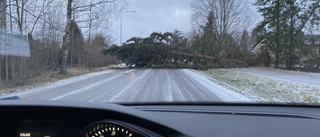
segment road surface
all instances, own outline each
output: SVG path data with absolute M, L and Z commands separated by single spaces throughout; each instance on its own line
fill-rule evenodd
M 133 69 L 131 70 L 108 70 L 71 78 L 31 89 L 12 94 L 6 96 L 16 95 L 25 100 L 58 100 L 75 101 L 98 102 L 156 102 L 188 101 L 248 101 L 247 98 L 239 94 L 224 88 L 207 79 L 203 76 L 191 70 L 181 69 Z

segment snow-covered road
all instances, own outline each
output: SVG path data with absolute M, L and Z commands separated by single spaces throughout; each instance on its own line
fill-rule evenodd
M 251 100 L 237 93 L 224 88 L 219 85 L 214 83 L 198 73 L 185 69 L 133 69 L 131 70 L 108 70 L 79 76 L 64 80 L 62 80 L 31 89 L 26 90 L 7 95 L 5 96 L 11 96 L 16 95 L 25 100 L 58 100 L 77 101 L 100 102 L 152 102 L 195 101 L 249 101 Z

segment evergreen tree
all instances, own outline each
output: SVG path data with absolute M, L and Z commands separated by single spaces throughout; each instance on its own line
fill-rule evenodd
M 71 67 L 75 64 L 80 64 L 84 65 L 85 61 L 85 56 L 84 58 L 85 52 L 85 45 L 83 36 L 81 30 L 78 25 L 73 19 L 71 22 L 71 38 L 70 51 L 68 56 L 68 62 L 71 66 Z
M 279 63 L 285 63 L 287 69 L 292 69 L 298 60 L 296 49 L 302 45 L 304 36 L 303 30 L 308 22 L 318 16 L 316 12 L 319 8 L 320 0 L 315 0 L 307 3 L 303 1 L 293 0 L 277 0 L 273 1 L 269 0 L 257 0 L 256 4 L 264 19 L 259 25 L 258 29 L 266 29 L 267 33 L 263 36 L 268 40 L 266 42 L 267 48 L 275 54 L 275 67 L 279 67 Z
M 242 35 L 241 38 L 240 42 L 240 46 L 242 50 L 247 50 L 248 47 L 250 42 L 250 38 L 248 33 L 247 30 L 245 30 Z
M 203 40 L 204 42 L 202 50 L 203 50 L 202 53 L 203 51 L 203 56 L 205 55 L 209 55 L 216 56 L 217 53 L 216 52 L 214 48 L 214 46 L 216 46 L 214 42 L 215 42 L 214 33 L 214 29 L 213 27 L 214 23 L 213 25 L 214 17 L 213 12 L 211 11 L 208 16 L 207 18 L 207 22 L 203 28 Z
M 283 28 L 281 28 L 281 24 L 285 23 L 283 19 L 282 17 L 281 19 L 282 12 L 285 4 L 283 0 L 277 0 L 273 1 L 269 0 L 257 0 L 256 5 L 257 5 L 259 10 L 257 11 L 261 12 L 264 19 L 259 25 L 258 30 L 262 29 L 266 27 L 268 31 L 269 30 L 270 30 L 265 36 L 268 40 L 266 44 L 267 44 L 268 49 L 270 49 L 274 54 L 275 52 L 275 67 L 277 68 L 279 67 L 280 59 L 281 52 L 283 51 L 283 43 L 281 43 L 281 40 L 284 36 L 282 32 L 284 32 Z

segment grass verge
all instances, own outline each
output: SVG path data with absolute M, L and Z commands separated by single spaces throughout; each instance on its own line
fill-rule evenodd
M 227 88 L 240 93 L 254 100 L 261 102 L 295 102 L 320 103 L 320 88 L 315 87 L 299 83 L 296 83 L 284 80 L 270 78 L 259 75 L 250 74 L 236 71 L 227 69 L 212 69 L 205 71 L 199 71 L 214 79 L 212 80 Z

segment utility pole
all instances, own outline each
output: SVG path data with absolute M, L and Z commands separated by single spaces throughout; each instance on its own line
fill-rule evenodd
M 122 44 L 122 17 L 124 13 L 134 13 L 137 11 L 125 11 L 121 13 L 120 20 L 120 42 L 119 46 L 123 45 Z

